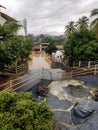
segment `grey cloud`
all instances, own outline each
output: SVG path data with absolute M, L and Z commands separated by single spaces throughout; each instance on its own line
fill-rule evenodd
M 9 15 L 10 14 L 18 20 L 22 21 L 25 17 L 27 19 L 28 27 L 28 33 L 32 33 L 36 34 L 45 33 L 59 34 L 59 33 L 63 34 L 64 32 L 65 24 L 70 21 L 73 20 L 77 21 L 79 18 L 85 15 L 89 17 L 91 9 L 97 8 L 98 2 L 98 0 L 62 0 L 20 0 L 14 0 L 15 2 L 15 8 L 14 5 L 11 7 L 11 12 L 9 8 L 8 11 Z M 3 2 L 5 1 L 5 5 L 7 8 L 7 3 L 6 5 L 7 0 L 0 0 Z

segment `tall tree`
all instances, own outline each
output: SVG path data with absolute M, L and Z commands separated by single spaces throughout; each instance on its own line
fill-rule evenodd
M 50 54 L 50 55 L 57 50 L 57 48 L 55 44 L 51 42 L 50 42 L 48 46 L 45 51 L 46 51 L 46 53 Z
M 3 36 L 3 41 L 6 37 L 7 38 L 14 36 L 16 34 L 20 27 L 23 27 L 19 24 L 17 23 L 19 22 L 13 21 L 7 21 L 2 25 L 0 25 L 0 36 Z
M 73 61 L 78 62 L 79 60 L 83 61 L 87 61 L 98 60 L 98 43 L 97 39 L 95 35 L 92 31 L 85 29 L 80 29 L 82 30 L 78 30 L 71 34 L 69 38 L 67 38 L 67 39 L 64 46 L 64 54 L 70 65 L 74 64 L 73 63 Z
M 72 35 L 73 31 L 74 33 L 75 27 L 74 21 L 68 22 L 68 25 L 65 26 L 65 33 L 67 37 L 69 37 L 71 33 Z
M 98 37 L 98 17 L 94 17 L 96 18 L 91 22 L 91 29 L 95 32 L 97 39 Z M 91 12 L 91 17 L 96 16 L 98 16 L 98 9 L 93 9 Z
M 89 19 L 85 16 L 81 17 L 83 18 L 79 18 L 79 20 L 78 20 L 76 25 L 78 29 L 87 29 L 88 27 L 88 23 Z

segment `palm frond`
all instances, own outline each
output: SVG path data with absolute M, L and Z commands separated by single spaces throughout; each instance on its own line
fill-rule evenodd
M 98 8 L 94 9 L 91 11 L 91 16 L 90 14 L 91 17 L 97 15 L 98 15 L 98 9 L 96 9 Z
M 90 26 L 92 29 L 92 27 L 97 25 L 98 23 L 98 18 L 96 18 L 96 19 L 92 21 Z

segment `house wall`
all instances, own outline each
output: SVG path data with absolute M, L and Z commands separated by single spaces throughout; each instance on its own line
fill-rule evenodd
M 41 43 L 41 47 L 43 51 L 44 50 L 48 47 L 49 43 Z

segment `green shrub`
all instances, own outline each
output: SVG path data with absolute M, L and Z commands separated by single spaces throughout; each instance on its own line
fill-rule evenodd
M 32 100 L 32 93 L 26 92 L 20 92 L 20 93 L 9 91 L 5 91 L 0 94 L 0 130 L 52 130 L 52 119 L 53 113 L 50 109 L 46 104 L 47 103 L 41 102 L 42 103 L 37 103 Z

